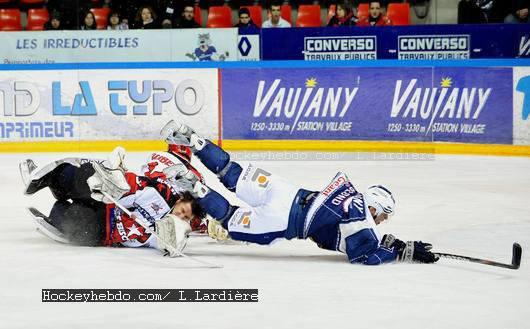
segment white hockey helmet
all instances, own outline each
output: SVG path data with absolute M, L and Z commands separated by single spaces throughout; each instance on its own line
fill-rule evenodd
M 374 208 L 376 212 L 375 214 L 375 218 L 379 217 L 379 216 L 387 218 L 393 215 L 395 210 L 395 200 L 390 190 L 382 185 L 375 185 L 368 188 L 364 194 L 364 198 L 367 205 Z

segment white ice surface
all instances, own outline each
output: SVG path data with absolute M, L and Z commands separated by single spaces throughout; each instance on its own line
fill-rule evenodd
M 266 162 L 257 163 L 272 172 L 286 177 L 306 188 L 319 189 L 339 170 L 345 171 L 358 188 L 363 189 L 373 183 L 385 183 L 394 190 L 398 204 L 398 212 L 391 221 L 380 226 L 381 233 L 392 233 L 401 239 L 421 239 L 432 243 L 436 250 L 510 262 L 511 246 L 515 240 L 523 246 L 522 267 L 516 271 L 446 259 L 433 265 L 395 264 L 372 267 L 348 264 L 344 255 L 318 249 L 311 241 L 285 241 L 266 247 L 247 245 L 223 245 L 206 238 L 192 238 L 185 252 L 201 259 L 222 264 L 224 269 L 197 269 L 194 262 L 184 259 L 169 259 L 161 257 L 156 250 L 141 249 L 86 248 L 58 244 L 37 233 L 24 207 L 34 206 L 47 213 L 53 204 L 51 194 L 46 190 L 30 197 L 22 196 L 17 163 L 30 156 L 39 164 L 75 153 L 63 154 L 0 155 L 0 201 L 3 214 L 0 218 L 0 328 L 246 328 L 408 328 L 530 328 L 529 300 L 530 282 L 529 250 L 530 246 L 530 158 L 437 156 L 434 161 Z M 41 303 L 42 288 L 259 288 L 259 303 Z M 133 152 L 128 159 L 130 169 L 138 168 L 146 154 Z

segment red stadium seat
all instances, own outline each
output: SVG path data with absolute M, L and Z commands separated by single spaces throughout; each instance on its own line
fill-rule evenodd
M 28 10 L 28 14 L 26 30 L 44 30 L 44 26 L 45 24 L 49 19 L 49 14 L 47 9 L 46 8 L 43 8 L 39 9 L 30 9 Z
M 358 5 L 357 12 L 357 16 L 360 20 L 361 17 L 368 17 L 369 13 L 369 4 L 367 3 L 362 3 Z
M 0 4 L 6 4 L 11 2 L 15 0 L 0 0 Z
M 201 8 L 199 6 L 195 6 L 194 9 L 194 18 L 197 23 L 201 26 L 202 26 L 202 21 Z
M 410 7 L 409 3 L 389 3 L 387 10 L 387 17 L 391 20 L 393 25 L 410 25 Z
M 336 14 L 336 6 L 337 5 L 333 4 L 329 6 L 328 11 L 326 22 L 330 22 L 329 21 L 331 18 L 332 17 Z
M 292 9 L 290 5 L 282 5 L 281 8 L 281 17 L 287 21 L 292 24 Z
M 246 8 L 249 10 L 251 19 L 257 26 L 261 28 L 262 24 L 262 7 L 258 5 L 253 5 L 255 6 L 244 6 L 240 8 Z
M 106 29 L 108 24 L 108 16 L 110 13 L 110 8 L 105 7 L 103 8 L 93 8 L 89 10 L 94 14 L 96 22 L 97 28 L 98 29 Z
M 321 27 L 321 14 L 319 5 L 300 5 L 298 8 L 298 16 L 296 22 L 297 27 Z
M 0 9 L 0 31 L 18 31 L 22 30 L 21 21 L 21 15 L 19 9 Z
M 232 23 L 231 10 L 229 6 L 213 6 L 209 8 L 207 26 L 209 28 L 221 28 L 232 27 L 233 25 Z

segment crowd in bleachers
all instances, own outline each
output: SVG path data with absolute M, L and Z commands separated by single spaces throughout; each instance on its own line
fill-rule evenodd
M 411 21 L 410 14 L 410 6 L 420 2 L 427 2 L 431 0 L 394 0 L 376 1 L 362 0 L 294 1 L 232 1 L 222 0 L 216 1 L 140 0 L 0 0 L 0 31 L 35 30 L 84 30 L 107 29 L 117 30 L 132 29 L 187 28 L 206 27 L 210 28 L 229 27 L 251 28 L 341 26 L 366 26 L 409 25 Z M 460 0 L 458 7 L 458 23 L 488 23 L 492 22 L 527 23 L 530 0 Z

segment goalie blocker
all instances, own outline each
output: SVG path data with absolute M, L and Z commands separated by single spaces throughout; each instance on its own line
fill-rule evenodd
M 87 246 L 117 246 L 138 247 L 142 246 L 158 248 L 163 250 L 166 246 L 159 246 L 157 240 L 135 221 L 135 218 L 146 223 L 167 241 L 171 241 L 174 248 L 184 248 L 186 241 L 190 218 L 204 215 L 190 194 L 182 190 L 178 190 L 163 178 L 149 178 L 125 172 L 120 159 L 118 164 L 106 160 L 103 164 L 90 159 L 66 158 L 39 168 L 29 159 L 20 164 L 20 171 L 25 187 L 25 195 L 33 195 L 47 186 L 57 200 L 46 220 L 66 237 L 70 243 Z M 113 204 L 106 204 L 105 193 L 120 201 L 131 212 L 132 218 L 125 214 Z

